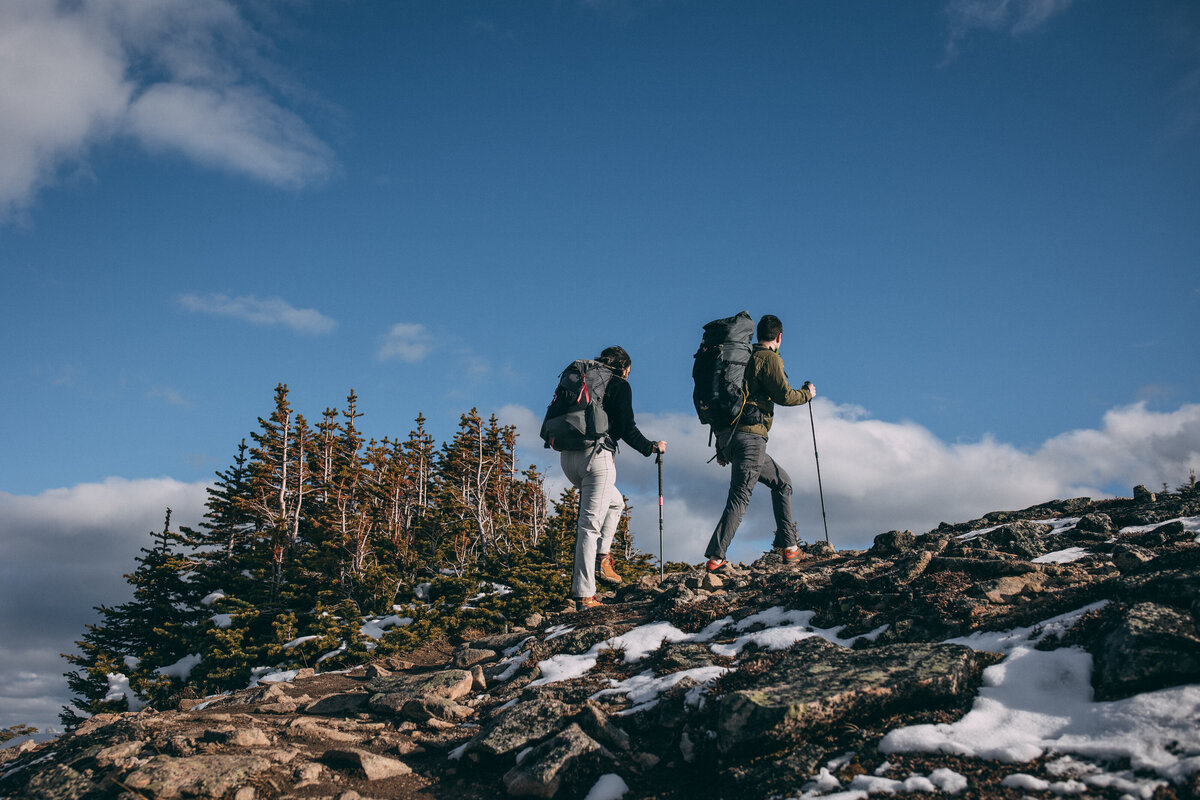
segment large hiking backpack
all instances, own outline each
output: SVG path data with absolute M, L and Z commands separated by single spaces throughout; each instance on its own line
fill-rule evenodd
M 613 374 L 610 368 L 597 361 L 584 359 L 575 361 L 563 370 L 551 402 L 546 411 L 540 433 L 546 447 L 558 451 L 587 449 L 608 436 L 609 424 L 608 417 L 603 408 L 603 399 L 608 384 Z
M 735 316 L 712 321 L 705 325 L 701 345 L 695 354 L 692 374 L 694 383 L 693 400 L 700 422 L 711 426 L 715 432 L 732 427 L 741 416 L 746 400 L 744 380 L 746 367 L 751 357 L 754 322 L 747 310 Z

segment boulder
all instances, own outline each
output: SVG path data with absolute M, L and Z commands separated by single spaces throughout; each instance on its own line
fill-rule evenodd
M 718 745 L 723 752 L 748 742 L 780 735 L 806 735 L 865 718 L 877 718 L 902 707 L 908 711 L 960 704 L 973 694 L 974 682 L 979 672 L 974 651 L 961 645 L 931 644 L 894 644 L 871 650 L 848 650 L 815 637 L 804 640 L 784 653 L 781 662 L 751 688 L 737 689 L 716 699 Z
M 1111 631 L 1100 640 L 1089 645 L 1094 661 L 1092 682 L 1097 700 L 1109 700 L 1127 697 L 1137 693 L 1187 683 L 1200 682 L 1200 636 L 1190 613 L 1154 603 L 1144 602 L 1132 606 Z
M 552 798 L 566 782 L 582 785 L 598 775 L 601 764 L 612 759 L 611 754 L 601 745 L 585 733 L 578 724 L 573 723 L 560 733 L 535 748 L 523 757 L 520 762 L 502 777 L 509 795 Z
M 362 712 L 367 709 L 370 696 L 367 692 L 344 692 L 325 695 L 305 705 L 302 710 L 306 714 L 333 716 L 345 716 Z M 386 677 L 386 675 L 381 675 L 377 677 Z
M 176 758 L 164 755 L 155 756 L 147 763 L 125 777 L 123 782 L 127 788 L 153 797 L 157 800 L 169 800 L 180 797 L 219 798 L 245 783 L 253 776 L 268 769 L 272 765 L 268 759 L 257 755 L 210 754 Z
M 986 549 L 997 550 L 1028 560 L 1044 554 L 1048 549 L 1042 539 L 1053 530 L 1051 525 L 1024 520 L 1005 524 L 995 530 L 981 535 L 976 539 L 975 544 Z
M 497 659 L 497 652 L 491 649 L 466 646 L 458 649 L 455 653 L 453 661 L 455 667 L 465 670 L 469 670 L 473 666 L 491 661 Z
M 1130 544 L 1121 544 L 1114 547 L 1111 559 L 1113 564 L 1123 573 L 1135 571 L 1154 558 L 1154 553 L 1144 548 Z
M 1076 530 L 1098 533 L 1106 533 L 1115 529 L 1111 517 L 1106 514 L 1097 512 L 1085 514 L 1075 526 Z
M 979 588 L 990 602 L 996 604 L 1008 603 L 1020 596 L 1029 596 L 1043 591 L 1046 577 L 1042 572 L 1031 572 L 1023 575 L 1002 577 L 980 583 Z
M 884 557 L 904 554 L 912 550 L 915 544 L 916 538 L 911 530 L 899 531 L 894 530 L 876 535 L 873 545 L 869 552 L 874 556 Z
M 474 684 L 471 672 L 455 669 L 426 674 L 411 675 L 407 674 L 376 678 L 367 682 L 366 689 L 371 694 L 368 702 L 370 709 L 384 713 L 395 713 L 403 709 L 406 702 L 411 699 L 440 698 L 458 700 L 471 692 Z
M 350 772 L 371 781 L 381 780 L 411 773 L 412 769 L 405 763 L 397 759 L 354 748 L 326 750 L 321 760 L 333 769 Z
M 571 716 L 572 708 L 553 697 L 538 697 L 512 707 L 487 723 L 478 735 L 467 744 L 466 751 L 491 756 L 500 756 L 518 751 L 549 736 L 563 727 L 564 720 Z

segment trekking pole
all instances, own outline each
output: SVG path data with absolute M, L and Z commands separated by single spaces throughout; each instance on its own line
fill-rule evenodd
M 656 459 L 658 474 L 658 497 L 659 519 L 659 540 L 660 582 L 664 576 L 663 547 L 663 500 L 662 453 L 660 452 L 656 455 Z
M 814 445 L 814 453 L 816 465 L 820 498 L 826 543 L 829 543 L 829 538 L 823 492 L 819 462 L 819 454 L 817 448 L 815 429 L 815 424 L 813 417 L 812 405 L 810 400 L 809 404 L 810 416 L 810 426 L 812 429 L 812 433 Z

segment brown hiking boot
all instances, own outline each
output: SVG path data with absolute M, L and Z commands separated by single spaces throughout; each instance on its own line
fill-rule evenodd
M 604 604 L 594 595 L 592 596 L 576 598 L 575 597 L 576 609 L 580 611 L 591 608 L 600 607 Z
M 596 577 L 607 583 L 614 584 L 618 584 L 622 583 L 623 579 L 615 570 L 615 566 L 613 557 L 610 552 L 601 556 Z

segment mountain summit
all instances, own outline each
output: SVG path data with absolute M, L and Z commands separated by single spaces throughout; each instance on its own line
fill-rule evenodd
M 532 616 L 508 633 L 465 635 L 338 672 L 289 671 L 244 690 L 180 703 L 175 710 L 96 715 L 56 740 L 0 750 L 0 797 L 17 800 L 210 798 L 214 800 L 551 797 L 622 798 L 865 798 L 873 794 L 987 797 L 1197 798 L 1200 794 L 1200 491 L 1155 494 L 1137 486 L 1132 499 L 1056 501 L 917 534 L 906 531 L 883 532 L 868 551 L 836 551 L 824 542 L 807 546 L 800 562 L 786 565 L 774 552 L 719 577 L 698 569 L 644 577 L 607 595 L 601 608 Z

